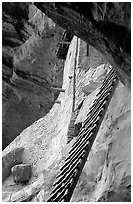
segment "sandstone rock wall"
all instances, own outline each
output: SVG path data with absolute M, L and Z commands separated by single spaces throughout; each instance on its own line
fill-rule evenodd
M 81 201 L 81 196 L 83 199 L 83 201 L 90 201 L 94 202 L 98 201 L 115 202 L 123 202 L 130 201 L 131 175 L 131 132 L 130 99 L 130 92 L 120 83 L 119 83 L 111 101 L 108 110 L 102 123 L 99 131 L 85 166 L 83 170 L 74 194 L 72 200 L 77 201 Z M 78 117 L 76 123 L 83 121 L 86 116 L 87 111 L 91 105 L 95 97 L 97 90 L 96 90 L 86 98 L 80 112 Z
M 29 18 L 24 25 L 28 35 L 23 43 L 19 37 L 12 23 L 3 22 L 3 69 L 2 67 L 3 87 L 2 91 L 3 93 L 3 108 L 2 112 L 3 116 L 2 125 L 3 128 L 2 133 L 3 137 L 2 143 L 3 149 L 17 136 L 19 135 L 21 131 L 46 114 L 52 106 L 59 93 L 60 92 L 51 91 L 50 87 L 54 85 L 61 86 L 62 84 L 63 66 L 64 62 L 56 58 L 56 51 L 60 41 L 63 31 L 62 29 L 56 26 L 53 21 L 48 18 L 33 5 L 31 3 L 29 6 Z M 23 33 L 23 37 L 27 34 Z
M 130 94 L 126 88 L 120 83 L 119 83 L 112 99 L 105 117 L 103 121 L 89 157 L 83 170 L 71 201 L 130 201 L 130 178 L 131 174 L 130 169 L 130 153 Z M 29 185 L 36 181 L 40 174 L 44 174 L 43 181 L 44 184 L 42 188 L 45 192 L 43 196 L 43 202 L 49 197 L 49 194 L 52 189 L 52 185 L 59 170 L 75 139 L 73 139 L 67 146 L 67 133 L 72 111 L 73 97 L 73 79 L 68 78 L 74 73 L 76 46 L 77 40 L 75 36 L 70 46 L 65 63 L 62 88 L 65 89 L 65 93 L 60 93 L 58 100 L 62 101 L 60 105 L 55 103 L 49 113 L 44 117 L 35 122 L 21 133 L 3 152 L 3 156 L 7 154 L 12 148 L 21 146 L 25 148 L 23 160 L 25 163 L 29 163 L 33 165 L 33 174 Z M 100 83 L 93 92 L 86 96 L 82 92 L 81 88 L 88 84 L 89 86 L 92 81 L 101 81 L 106 74 L 104 66 L 96 67 L 104 62 L 101 55 L 98 55 L 97 60 L 99 62 L 96 66 L 89 68 L 88 59 L 88 55 L 86 58 L 86 45 L 84 42 L 80 41 L 78 49 L 78 53 L 76 73 L 76 108 L 82 100 L 85 99 L 78 116 L 76 122 L 82 122 L 85 118 L 93 102 L 100 87 Z M 8 192 L 12 192 L 14 194 L 23 187 L 12 186 L 12 175 L 3 183 L 3 192 Z M 36 196 L 30 201 L 38 202 Z M 81 69 L 79 69 L 78 65 L 83 65 Z M 96 54 L 97 56 L 97 51 L 91 48 Z M 107 72 L 109 68 L 107 64 Z M 85 63 L 87 68 L 85 70 Z

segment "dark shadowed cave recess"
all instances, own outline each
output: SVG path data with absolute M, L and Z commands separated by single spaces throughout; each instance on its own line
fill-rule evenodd
M 102 53 L 113 66 L 115 69 L 120 80 L 124 85 L 130 89 L 131 73 L 131 32 L 130 28 L 131 8 L 131 2 L 106 2 L 100 3 L 94 2 L 87 2 L 83 3 L 79 2 L 59 2 L 53 3 L 35 2 L 34 4 L 43 12 L 61 27 L 71 32 L 80 38 L 93 46 Z
M 2 109 L 2 118 L 3 116 L 2 125 L 2 143 L 3 149 L 22 131 L 34 122 L 48 113 L 58 96 L 59 92 L 57 91 L 51 91 L 51 86 L 53 85 L 62 86 L 63 61 L 56 58 L 56 52 L 57 48 L 64 30 L 57 26 L 55 27 L 53 22 L 37 9 L 32 3 L 20 2 L 3 2 L 2 5 Z

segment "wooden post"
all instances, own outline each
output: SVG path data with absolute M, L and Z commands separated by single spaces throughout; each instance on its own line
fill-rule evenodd
M 68 45 L 70 45 L 70 42 L 66 41 L 64 41 L 61 43 Z
M 87 51 L 86 56 L 89 56 L 89 44 L 87 42 Z
M 72 112 L 74 112 L 75 106 L 75 93 L 76 79 L 76 71 L 77 63 L 78 49 L 78 36 L 77 38 L 76 49 L 75 56 L 74 67 L 73 80 L 73 99 Z
M 55 103 L 61 104 L 61 101 L 60 100 L 56 100 Z
M 64 89 L 57 87 L 51 87 L 51 90 L 53 90 L 61 92 L 65 92 L 65 89 Z

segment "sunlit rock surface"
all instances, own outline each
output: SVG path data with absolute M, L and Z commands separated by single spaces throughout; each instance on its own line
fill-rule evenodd
M 62 60 L 57 59 L 56 53 L 63 31 L 62 29 L 55 25 L 55 23 L 38 10 L 35 6 L 30 3 L 28 7 L 25 7 L 25 3 L 11 3 L 3 3 L 3 15 L 5 11 L 5 5 L 10 4 L 7 8 L 7 12 L 9 16 L 7 21 L 3 16 L 2 32 L 3 37 L 2 40 L 3 45 L 2 62 L 2 79 L 3 85 L 2 89 L 3 97 L 2 96 L 3 102 L 2 103 L 3 107 L 2 114 L 3 114 L 2 127 L 3 127 L 2 134 L 2 145 L 3 149 L 17 136 L 21 133 L 20 132 L 30 125 L 35 121 L 42 117 L 47 113 L 54 103 L 54 102 L 57 97 L 59 92 L 53 92 L 50 88 L 54 85 L 61 86 L 62 84 L 63 64 Z M 27 18 L 21 22 L 21 18 L 18 13 L 13 13 L 15 5 L 17 5 L 18 11 L 24 9 Z
M 84 201 L 115 201 L 113 202 L 122 201 L 120 202 L 130 201 L 130 191 L 129 191 L 131 183 L 131 142 L 130 138 L 131 134 L 130 101 L 130 94 L 124 86 L 119 82 L 103 121 L 89 156 L 78 184 L 72 199 L 79 202 L 82 196 L 78 196 L 79 192 L 83 193 Z M 76 122 L 82 122 L 86 116 L 87 111 L 90 105 L 90 100 L 91 94 L 85 100 L 83 107 L 82 107 Z M 95 97 L 96 90 L 93 94 L 91 95 Z M 84 180 L 84 189 L 82 186 Z M 91 186 L 95 187 L 91 190 Z M 116 192 L 119 191 L 119 193 Z
M 131 156 L 130 147 L 130 92 L 119 82 L 103 121 L 87 161 L 80 177 L 72 198 L 71 201 L 75 201 L 79 202 L 84 201 L 88 202 L 91 201 L 130 201 L 130 181 L 131 173 L 130 169 L 131 165 L 130 154 Z M 55 103 L 50 111 L 46 116 L 41 118 L 26 129 L 3 151 L 3 156 L 5 155 L 15 147 L 24 147 L 25 149 L 23 155 L 23 162 L 32 164 L 33 168 L 33 173 L 29 185 L 35 182 L 40 175 L 44 175 L 43 180 L 44 184 L 41 190 L 44 190 L 43 201 L 47 199 L 52 188 L 53 183 L 57 174 L 75 139 L 73 139 L 67 146 L 67 133 L 72 111 L 73 99 L 73 77 L 71 80 L 69 76 L 73 75 L 75 60 L 77 38 L 75 36 L 70 46 L 65 63 L 62 88 L 65 89 L 65 93 L 60 93 L 58 100 L 60 100 L 61 104 Z M 101 75 L 103 79 L 109 70 L 109 66 L 103 56 L 94 49 L 95 48 L 90 47 L 91 52 L 89 56 L 86 55 L 86 43 L 78 39 L 78 52 L 76 70 L 76 90 L 75 109 L 83 99 L 84 101 L 76 121 L 76 123 L 81 122 L 85 119 L 90 107 L 93 102 L 100 87 L 100 83 L 93 92 L 86 96 L 82 90 L 83 87 L 93 81 L 101 81 Z M 24 189 L 24 187 L 14 185 L 11 174 L 3 183 L 3 200 L 7 198 L 7 194 L 11 194 L 10 199 L 11 201 L 13 195 L 15 196 L 20 189 Z M 37 202 L 41 193 L 37 196 L 33 196 L 29 201 Z M 100 72 L 98 71 L 101 64 L 105 64 L 101 66 Z M 106 71 L 103 72 L 106 63 Z M 91 57 L 92 53 L 95 58 Z M 40 199 L 42 201 L 42 195 Z

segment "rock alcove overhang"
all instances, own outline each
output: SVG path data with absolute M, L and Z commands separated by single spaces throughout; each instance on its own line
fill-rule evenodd
M 118 96 L 117 94 L 116 96 Z M 125 91 L 126 93 L 126 90 Z M 117 111 L 116 112 L 117 114 Z
M 20 2 L 3 2 L 2 5 L 2 83 L 3 87 L 2 92 L 3 108 L 2 112 L 3 116 L 2 125 L 2 147 L 3 149 L 17 136 L 27 127 L 31 125 L 35 121 L 44 116 L 52 107 L 59 93 L 51 91 L 50 87 L 53 85 L 62 86 L 63 61 L 57 59 L 56 54 L 57 46 L 59 43 L 64 30 L 57 26 L 55 26 L 55 23 L 39 10 L 32 3 Z
M 67 130 L 65 127 L 69 120 L 70 114 L 72 112 L 65 111 L 66 108 L 70 109 L 70 98 L 72 101 L 72 97 L 67 97 L 66 100 L 62 92 L 62 105 L 55 104 L 53 110 L 51 110 L 49 114 L 35 123 L 30 127 L 26 130 L 4 150 L 5 154 L 17 145 L 22 145 L 25 149 L 24 158 L 27 163 L 35 161 L 34 170 L 40 174 L 40 170 L 45 169 L 44 174 L 43 181 L 47 182 L 43 189 L 45 193 L 44 196 L 43 201 L 47 199 L 49 195 L 50 189 L 52 188 L 51 184 L 53 183 L 53 176 L 59 171 L 58 154 L 58 144 L 63 145 L 64 141 L 64 131 Z M 94 191 L 93 184 L 89 179 L 89 168 L 91 174 L 91 167 L 92 169 L 92 175 L 94 172 L 94 165 L 95 167 L 95 174 L 98 170 L 97 165 L 99 165 L 99 156 L 103 158 L 102 156 L 105 151 L 106 154 L 106 148 L 109 142 L 106 136 L 107 135 L 102 133 L 109 128 L 111 124 L 114 126 L 115 119 L 117 119 L 119 113 L 123 118 L 123 115 L 129 107 L 130 100 L 126 100 L 130 98 L 129 97 L 125 87 L 120 83 L 120 86 L 115 94 L 113 98 L 113 102 L 109 109 L 109 112 L 105 118 L 105 122 L 99 134 L 99 139 L 100 141 L 96 143 L 91 155 L 92 162 L 88 160 L 86 167 L 83 172 L 78 185 L 73 196 L 73 201 L 89 201 L 90 198 L 88 194 L 86 195 L 87 190 L 91 188 L 92 191 Z M 129 139 L 130 135 L 126 131 L 120 130 L 119 134 L 120 142 L 117 138 L 118 134 L 118 130 L 115 128 L 113 128 L 114 133 L 113 135 L 116 140 L 118 145 L 121 145 L 121 153 L 118 149 L 116 145 L 116 155 L 113 150 L 113 156 L 117 158 L 110 161 L 109 169 L 112 161 L 115 163 L 117 159 L 121 161 L 121 157 L 125 158 L 125 162 L 120 163 L 120 165 L 123 165 L 121 169 L 125 171 L 125 165 L 130 172 L 130 166 L 126 164 L 130 161 L 129 155 L 130 149 L 127 150 L 124 144 L 126 139 L 129 145 Z M 70 80 L 67 80 L 69 75 L 69 69 L 72 65 L 73 59 L 70 63 L 66 64 L 65 72 L 64 74 L 66 79 L 64 83 L 70 83 Z M 90 104 L 89 101 L 92 103 L 98 90 L 96 90 L 95 94 L 93 93 L 88 96 L 88 100 L 86 100 L 87 103 L 85 109 L 85 113 Z M 104 189 L 107 184 L 103 182 L 104 176 L 98 183 L 97 189 Z M 103 193 L 97 195 L 98 190 L 95 191 L 93 200 L 99 198 Z M 117 125 L 120 125 L 125 128 L 125 121 L 121 121 L 121 117 L 119 117 L 120 121 Z M 86 84 L 89 80 L 87 76 L 83 74 L 80 79 L 82 84 L 82 79 L 86 77 Z M 117 170 L 115 182 L 119 182 L 117 174 L 123 176 Z M 114 172 L 109 172 L 107 167 L 107 176 L 114 175 Z M 56 132 L 58 126 L 61 128 L 61 132 Z M 72 56 L 76 52 L 73 45 Z M 94 77 L 93 71 L 91 68 L 92 74 L 87 74 L 91 77 L 92 76 Z M 83 47 L 81 47 L 82 53 L 83 55 Z M 129 136 L 124 137 L 125 133 Z M 70 61 L 69 55 L 70 51 L 68 54 L 68 58 Z M 120 141 L 123 136 L 124 140 Z M 49 173 L 47 177 L 47 169 Z M 63 88 L 68 88 L 68 85 Z M 67 151 L 66 146 L 64 151 Z M 112 157 L 110 153 L 110 160 Z M 86 44 L 84 45 L 86 50 Z M 113 115 L 113 121 L 111 120 Z M 106 134 L 109 134 L 108 130 Z M 49 137 L 51 138 L 49 143 Z M 59 120 L 57 120 L 57 115 L 58 117 Z M 124 118 L 127 116 L 125 114 Z M 64 117 L 64 122 L 62 121 Z M 127 123 L 130 119 L 129 117 Z M 128 122 L 128 127 L 130 124 Z M 62 124 L 64 126 L 59 126 Z M 113 138 L 111 136 L 110 140 Z M 44 148 L 46 144 L 46 149 Z M 39 179 L 38 182 L 41 183 Z M 80 66 L 82 63 L 78 65 Z M 96 173 L 96 177 L 98 176 Z M 85 116 L 82 117 L 85 118 Z M 113 145 L 114 148 L 114 142 Z M 108 184 L 108 178 L 107 181 Z
M 92 2 L 87 2 L 83 3 L 79 2 L 58 2 L 54 3 L 52 2 L 48 3 L 40 2 L 34 2 L 35 6 L 43 12 L 56 23 L 63 28 L 67 30 L 93 46 L 103 54 L 114 68 L 120 80 L 126 87 L 130 89 L 131 85 L 131 32 L 130 28 L 131 8 L 131 2 L 106 2 L 102 3 Z

